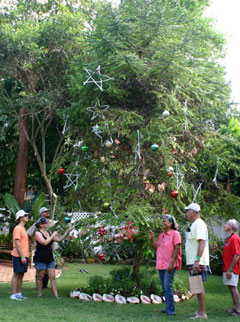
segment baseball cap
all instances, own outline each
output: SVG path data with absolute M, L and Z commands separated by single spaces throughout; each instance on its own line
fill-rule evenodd
M 189 204 L 186 208 L 185 206 L 185 210 L 193 210 L 197 212 L 200 212 L 201 210 L 200 205 L 196 203 L 193 203 Z
M 39 213 L 40 216 L 42 212 L 49 211 L 49 209 L 45 207 L 41 207 L 43 208 L 40 208 Z
M 48 223 L 49 220 L 47 218 L 43 217 L 42 217 L 38 219 L 36 223 L 37 224 L 44 224 Z
M 18 212 L 17 210 L 16 217 L 16 221 L 21 217 L 25 217 L 23 216 L 28 215 L 28 213 L 27 213 L 23 210 L 19 210 Z

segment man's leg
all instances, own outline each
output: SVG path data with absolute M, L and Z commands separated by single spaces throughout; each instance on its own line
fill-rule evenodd
M 18 273 L 13 273 L 12 279 L 11 282 L 12 295 L 15 295 L 17 292 L 17 287 L 18 277 Z
M 199 307 L 198 314 L 200 315 L 204 315 L 206 314 L 205 305 L 205 288 L 203 292 L 204 293 L 197 294 L 197 296 Z
M 234 286 L 230 286 L 230 285 L 228 286 L 232 297 L 233 303 L 233 308 L 238 312 L 240 312 L 240 308 L 239 297 L 238 287 Z
M 25 273 L 18 273 L 17 284 L 16 293 L 21 293 L 22 282 L 24 274 Z

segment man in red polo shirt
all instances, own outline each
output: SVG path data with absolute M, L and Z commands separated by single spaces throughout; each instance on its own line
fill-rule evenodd
M 233 307 L 228 311 L 232 316 L 236 316 L 240 315 L 240 304 L 238 288 L 238 284 L 240 269 L 240 240 L 238 235 L 236 232 L 238 228 L 238 222 L 234 219 L 230 219 L 224 224 L 224 229 L 228 236 L 224 245 L 223 254 L 223 284 L 228 286 L 232 297 L 233 303 Z

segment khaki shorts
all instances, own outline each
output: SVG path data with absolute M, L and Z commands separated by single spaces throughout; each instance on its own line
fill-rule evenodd
M 225 285 L 234 286 L 238 286 L 239 275 L 237 274 L 232 273 L 232 277 L 229 279 L 226 278 L 226 272 L 223 272 L 223 284 Z

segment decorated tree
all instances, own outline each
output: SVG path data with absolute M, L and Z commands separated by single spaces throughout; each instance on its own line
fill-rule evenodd
M 97 218 L 91 217 L 89 222 L 93 224 L 102 220 L 105 225 L 125 227 L 129 221 L 136 225 L 138 233 L 132 238 L 138 244 L 138 255 L 136 259 L 137 271 L 143 254 L 145 250 L 146 230 L 159 227 L 161 214 L 168 213 L 174 214 L 181 224 L 185 224 L 184 206 L 193 200 L 200 203 L 208 220 L 219 214 L 223 202 L 230 204 L 229 192 L 222 182 L 218 182 L 218 177 L 223 172 L 219 162 L 224 151 L 217 148 L 222 136 L 216 134 L 222 124 L 227 124 L 226 112 L 230 108 L 229 101 L 230 90 L 224 79 L 224 71 L 217 61 L 223 54 L 224 39 L 212 28 L 210 19 L 203 16 L 207 1 L 126 1 L 121 2 L 118 8 L 113 8 L 111 4 L 99 5 L 85 35 L 84 59 L 76 56 L 72 62 L 68 77 L 68 82 L 71 93 L 69 112 L 69 120 L 72 127 L 68 142 L 68 148 L 65 166 L 68 174 L 64 201 L 68 207 L 94 212 L 99 210 L 104 213 Z M 227 204 L 220 215 L 228 215 Z M 104 209 L 104 203 L 109 204 L 109 209 Z M 239 205 L 239 198 L 234 195 L 235 200 Z M 110 227 L 108 236 L 113 235 Z M 74 178 L 78 179 L 71 185 Z

